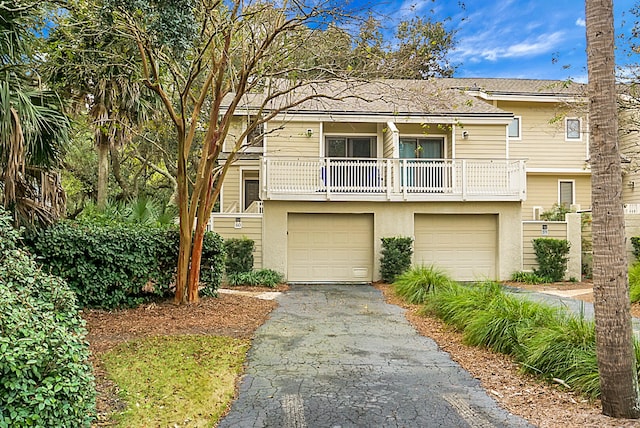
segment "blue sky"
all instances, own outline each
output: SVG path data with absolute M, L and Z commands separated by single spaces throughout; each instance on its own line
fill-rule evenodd
M 584 0 L 468 0 L 464 1 L 448 0 L 388 0 L 371 3 L 376 11 L 393 19 L 410 17 L 416 14 L 429 16 L 431 9 L 440 20 L 451 16 L 448 28 L 457 30 L 458 46 L 451 56 L 454 64 L 460 64 L 456 72 L 456 77 L 496 77 L 554 79 L 572 79 L 586 83 L 586 45 Z M 634 22 L 629 12 L 635 0 L 614 0 L 615 26 L 617 32 L 627 31 Z M 633 60 L 640 63 L 640 57 Z M 621 60 L 625 57 L 618 55 Z M 465 6 L 462 10 L 461 3 Z

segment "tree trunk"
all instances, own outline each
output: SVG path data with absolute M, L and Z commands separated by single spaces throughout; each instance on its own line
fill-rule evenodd
M 605 415 L 622 418 L 640 418 L 640 405 L 635 356 L 633 346 L 624 229 L 624 217 L 622 201 L 622 175 L 617 135 L 618 129 L 615 86 L 614 57 L 613 8 L 612 0 L 586 0 L 586 22 L 589 84 L 589 99 L 593 219 L 592 227 L 593 239 L 593 270 L 596 330 L 596 343 L 601 389 L 602 410 Z
M 108 188 L 109 164 L 109 147 L 110 147 L 107 136 L 101 133 L 97 138 L 98 166 L 97 197 L 97 208 L 102 211 L 106 207 Z

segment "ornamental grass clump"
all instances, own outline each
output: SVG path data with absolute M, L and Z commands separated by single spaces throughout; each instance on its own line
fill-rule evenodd
M 632 303 L 640 302 L 640 262 L 635 262 L 629 270 L 629 278 L 628 276 L 630 291 L 629 289 L 630 295 L 630 299 Z
M 227 282 L 229 286 L 258 286 L 270 288 L 274 288 L 279 284 L 284 283 L 284 276 L 279 272 L 269 269 L 260 269 L 247 272 L 237 272 L 227 275 Z
M 457 329 L 461 331 L 471 322 L 477 312 L 483 310 L 494 298 L 498 294 L 502 292 L 500 284 L 491 281 L 487 281 L 473 285 L 462 285 L 454 283 L 435 294 L 427 301 L 421 313 L 431 313 L 442 319 L 446 323 L 452 325 Z
M 587 320 L 582 316 L 568 315 L 559 318 L 543 327 L 531 327 L 520 332 L 523 352 L 520 356 L 523 371 L 541 376 L 550 380 L 556 379 L 590 398 L 596 399 L 600 393 L 600 388 L 595 343 L 595 326 L 593 321 Z
M 393 284 L 395 293 L 404 299 L 407 303 L 414 304 L 421 304 L 425 303 L 430 295 L 436 291 L 451 285 L 452 279 L 443 271 L 432 265 L 430 266 L 421 266 L 415 267 L 398 276 Z
M 559 309 L 506 294 L 502 292 L 496 294 L 487 306 L 477 311 L 464 329 L 464 339 L 468 344 L 487 347 L 497 352 L 509 355 L 519 353 L 520 344 L 519 339 L 519 331 L 525 328 L 535 328 L 552 323 L 559 314 Z

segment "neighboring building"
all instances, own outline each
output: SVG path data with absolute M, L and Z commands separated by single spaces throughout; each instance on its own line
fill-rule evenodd
M 250 137 L 253 141 L 230 169 L 224 182 L 219 212 L 212 216 L 213 228 L 225 237 L 245 235 L 257 241 L 256 265 L 282 271 L 290 282 L 360 282 L 378 280 L 381 237 L 414 236 L 414 263 L 435 264 L 447 270 L 456 280 L 508 279 L 512 273 L 523 269 L 523 221 L 537 221 L 541 213 L 559 204 L 582 210 L 591 209 L 587 120 L 582 97 L 583 85 L 552 81 L 506 79 L 453 79 L 419 81 L 389 80 L 360 84 L 349 90 L 358 97 L 311 100 L 271 120 Z M 239 112 L 234 137 L 256 116 L 250 108 Z

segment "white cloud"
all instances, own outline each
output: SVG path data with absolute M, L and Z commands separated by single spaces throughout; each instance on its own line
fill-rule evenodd
M 585 19 L 581 18 L 578 18 L 575 22 L 576 25 L 580 27 L 586 27 L 586 23 Z
M 530 38 L 514 44 L 508 44 L 504 42 L 510 39 L 503 37 L 497 37 L 490 33 L 485 33 L 462 41 L 456 50 L 456 56 L 462 59 L 470 59 L 480 57 L 485 60 L 492 61 L 496 61 L 503 58 L 511 58 L 530 57 L 551 52 L 560 45 L 564 37 L 562 30 L 548 34 L 542 34 L 536 37 Z

